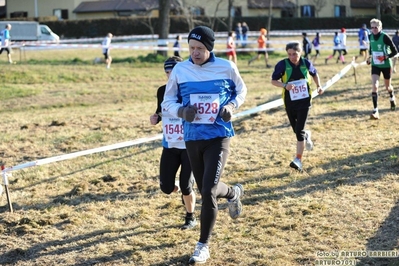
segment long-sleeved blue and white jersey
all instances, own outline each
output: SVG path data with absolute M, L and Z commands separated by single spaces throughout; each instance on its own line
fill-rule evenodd
M 183 119 L 184 141 L 205 140 L 221 137 L 230 137 L 234 136 L 234 130 L 231 121 L 227 122 L 223 121 L 219 114 L 220 108 L 231 102 L 238 108 L 242 105 L 246 97 L 247 89 L 236 65 L 231 61 L 217 57 L 211 52 L 209 60 L 202 65 L 197 65 L 192 62 L 191 58 L 176 65 L 173 70 L 168 80 L 164 97 L 162 104 L 162 112 L 166 111 L 173 116 L 177 117 L 179 108 L 183 106 L 194 105 L 198 108 L 196 116 L 193 122 L 188 122 Z M 177 103 L 180 96 L 183 103 Z

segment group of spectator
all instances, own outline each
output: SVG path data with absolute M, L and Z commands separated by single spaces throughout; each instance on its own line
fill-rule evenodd
M 246 22 L 238 22 L 235 28 L 235 34 L 237 42 L 237 46 L 239 45 L 243 48 L 245 48 L 247 44 L 249 28 Z

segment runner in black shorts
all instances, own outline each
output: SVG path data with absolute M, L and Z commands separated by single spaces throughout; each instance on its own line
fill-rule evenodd
M 290 124 L 296 136 L 296 156 L 289 166 L 302 172 L 302 155 L 305 148 L 305 139 L 306 141 L 306 150 L 313 150 L 313 143 L 311 140 L 311 133 L 309 130 L 305 130 L 305 126 L 311 104 L 312 96 L 311 98 L 312 92 L 310 86 L 312 79 L 316 84 L 317 90 L 319 94 L 323 93 L 318 73 L 311 62 L 305 58 L 301 58 L 302 49 L 299 42 L 291 42 L 286 45 L 287 56 L 289 57 L 278 62 L 272 75 L 272 85 L 283 88 L 283 101 Z
M 396 104 L 393 87 L 391 83 L 391 79 L 392 67 L 391 58 L 395 56 L 398 52 L 392 40 L 386 33 L 382 31 L 382 23 L 380 20 L 373 18 L 370 22 L 372 34 L 370 36 L 370 46 L 369 53 L 370 55 L 367 59 L 367 63 L 372 65 L 371 73 L 372 79 L 372 100 L 374 108 L 370 116 L 370 119 L 379 119 L 378 100 L 378 91 L 380 74 L 382 73 L 384 77 L 384 84 L 386 89 L 389 94 L 390 98 L 390 107 L 392 111 L 396 109 Z
M 181 189 L 183 201 L 186 209 L 185 223 L 180 229 L 190 229 L 196 226 L 197 222 L 194 215 L 196 195 L 193 189 L 194 179 L 193 177 L 190 163 L 183 138 L 182 124 L 181 119 L 171 117 L 170 115 L 165 112 L 161 113 L 161 106 L 164 96 L 166 84 L 160 87 L 159 86 L 157 93 L 157 108 L 155 113 L 149 118 L 152 125 L 158 124 L 162 120 L 164 132 L 163 143 L 163 148 L 160 163 L 160 187 L 163 193 L 169 194 L 173 192 L 177 192 Z M 167 59 L 164 64 L 164 69 L 168 79 L 172 70 L 177 63 L 184 60 L 176 55 Z M 180 166 L 179 186 L 175 186 L 175 177 Z

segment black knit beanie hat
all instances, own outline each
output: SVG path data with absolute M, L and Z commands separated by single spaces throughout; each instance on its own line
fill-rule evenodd
M 215 42 L 214 34 L 213 30 L 208 27 L 204 26 L 197 26 L 189 33 L 188 40 L 193 39 L 198 41 L 204 44 L 208 51 L 212 51 L 214 46 L 214 40 Z
M 170 70 L 174 68 L 174 67 L 178 62 L 182 62 L 184 60 L 180 57 L 176 56 L 171 56 L 173 57 L 169 57 L 164 63 L 164 70 L 167 71 L 165 70 Z

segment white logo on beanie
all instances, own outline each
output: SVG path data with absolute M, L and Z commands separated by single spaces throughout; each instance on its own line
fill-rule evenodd
M 190 38 L 197 39 L 199 42 L 201 40 L 202 36 L 195 33 L 192 33 L 190 37 Z
M 188 40 L 193 39 L 202 43 L 203 43 L 207 50 L 210 51 L 213 49 L 214 45 L 214 35 L 213 31 L 209 28 L 204 26 L 199 26 L 195 28 L 189 33 Z

